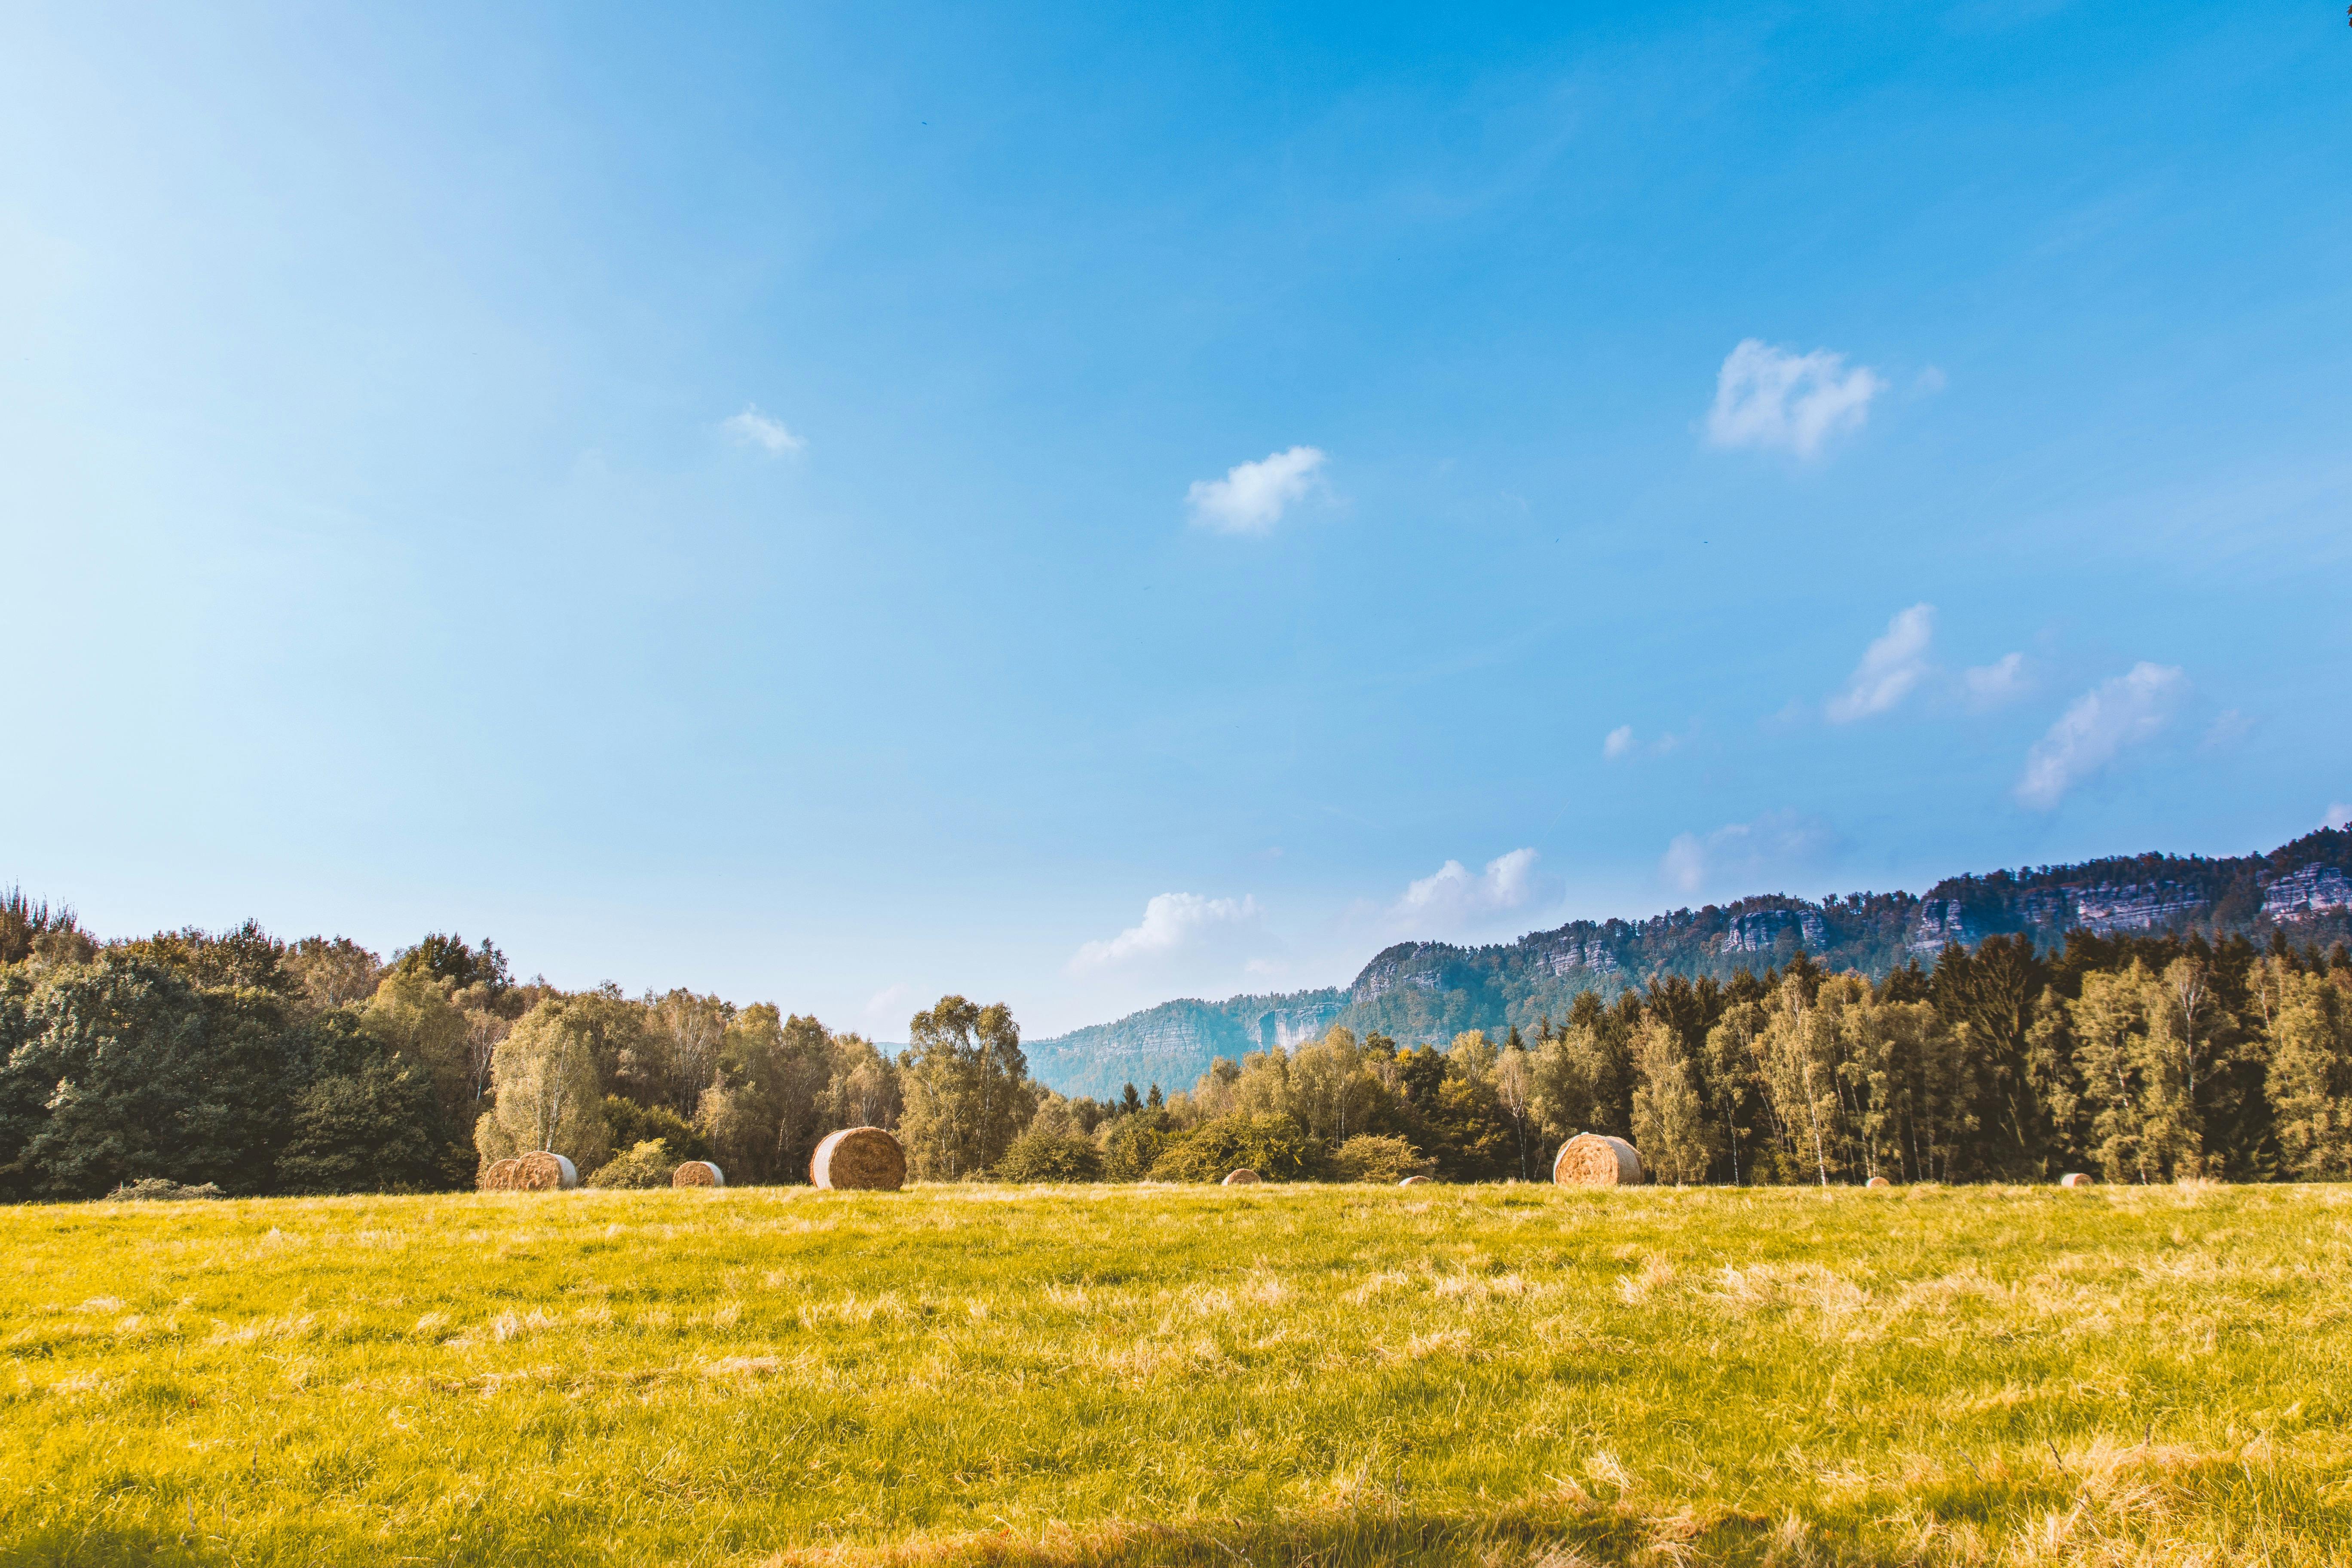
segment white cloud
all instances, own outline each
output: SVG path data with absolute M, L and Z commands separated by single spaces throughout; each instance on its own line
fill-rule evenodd
M 1430 939 L 1472 930 L 1501 914 L 1525 907 L 1538 893 L 1534 868 L 1539 856 L 1533 847 L 1519 847 L 1487 862 L 1482 873 L 1474 875 L 1459 861 L 1448 859 L 1434 874 L 1410 883 L 1404 894 L 1389 910 L 1390 922 L 1401 931 Z
M 2352 826 L 2352 805 L 2342 804 L 2333 804 L 2330 807 L 2322 824 L 2322 827 L 2339 830 Z
M 1947 374 L 1938 366 L 1929 365 L 1921 370 L 1914 380 L 1912 391 L 1915 396 L 1932 396 L 1944 391 L 1948 384 Z
M 1645 742 L 1641 740 L 1632 725 L 1621 725 L 1604 737 L 1601 750 L 1605 761 L 1615 762 L 1639 755 L 1664 756 L 1675 751 L 1692 740 L 1697 732 L 1697 725 L 1695 720 L 1691 727 L 1681 734 L 1667 732 Z
M 2000 707 L 2029 691 L 2033 680 L 2025 668 L 2023 654 L 2012 651 L 1989 666 L 1968 668 L 1961 676 L 1962 685 L 1970 706 L 1981 710 Z
M 1108 940 L 1084 943 L 1071 961 L 1072 969 L 1096 968 L 1139 959 L 1164 958 L 1182 953 L 1236 928 L 1255 925 L 1262 912 L 1253 899 L 1209 899 L 1184 891 L 1159 894 L 1149 900 L 1142 921 Z
M 1290 504 L 1303 498 L 1313 487 L 1327 458 L 1323 450 L 1301 446 L 1270 455 L 1261 461 L 1242 463 L 1231 468 L 1223 479 L 1194 481 L 1186 496 L 1195 523 L 1223 533 L 1262 533 L 1276 523 Z
M 1846 370 L 1843 354 L 1822 349 L 1801 355 L 1748 338 L 1736 346 L 1720 367 L 1717 396 L 1707 420 L 1708 438 L 1719 447 L 1787 450 L 1804 459 L 1815 456 L 1830 436 L 1864 426 L 1871 401 L 1887 389 L 1887 383 L 1868 366 Z
M 1932 605 L 1922 602 L 1894 616 L 1885 634 L 1871 643 L 1843 692 L 1827 703 L 1826 715 L 1832 722 L 1845 723 L 1890 710 L 1906 698 L 1929 670 L 1927 656 L 1932 640 L 1936 611 Z
M 2073 786 L 2104 768 L 2124 750 L 2155 737 L 2168 723 L 2183 683 L 2181 669 L 2142 661 L 2123 676 L 2111 679 L 2077 700 L 2031 750 L 2014 793 L 2017 799 L 2030 807 L 2045 810 L 2054 807 Z
M 1662 871 L 1669 884 L 1688 894 L 1735 881 L 1751 884 L 1738 889 L 1741 894 L 1787 890 L 1756 885 L 1765 878 L 1799 873 L 1818 863 L 1835 845 L 1835 836 L 1820 821 L 1789 810 L 1767 814 L 1750 822 L 1727 825 L 1706 835 L 1685 833 L 1673 839 L 1662 860 Z
M 720 428 L 731 437 L 746 445 L 760 447 L 771 456 L 798 456 L 805 449 L 806 442 L 780 421 L 759 411 L 755 405 L 747 405 L 743 411 L 721 422 Z

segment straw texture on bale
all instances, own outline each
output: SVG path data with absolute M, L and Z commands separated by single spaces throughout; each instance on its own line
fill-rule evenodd
M 521 1162 L 518 1158 L 507 1157 L 492 1163 L 482 1169 L 478 1180 L 479 1191 L 510 1191 L 515 1189 Z
M 568 1157 L 547 1151 L 539 1151 L 520 1157 L 513 1181 L 515 1190 L 542 1191 L 575 1188 L 580 1184 L 576 1168 Z
M 1259 1183 L 1261 1179 L 1257 1173 L 1248 1168 L 1240 1168 L 1230 1173 L 1222 1179 L 1222 1185 L 1249 1184 Z
M 1889 1187 L 1893 1184 L 1887 1177 L 1880 1175 L 1870 1177 L 1865 1185 L 1871 1188 L 1883 1188 Z
M 1646 1180 L 1643 1163 L 1635 1148 L 1624 1140 L 1608 1135 L 1583 1133 L 1569 1140 L 1560 1150 L 1554 1164 L 1554 1181 L 1559 1184 L 1613 1186 L 1641 1184 Z
M 1425 1184 L 1431 1182 L 1432 1178 L 1426 1175 L 1416 1174 L 1401 1179 L 1399 1185 L 1407 1187 L 1419 1184 Z
M 2072 1173 L 2062 1175 L 2058 1184 L 2063 1187 L 2071 1188 L 2088 1186 L 2095 1184 L 2095 1178 L 2090 1174 L 2080 1173 Z
M 672 1182 L 673 1187 L 723 1187 L 726 1184 L 720 1168 L 709 1161 L 691 1160 L 680 1164 L 674 1173 Z
M 888 1131 L 873 1126 L 839 1130 L 822 1139 L 811 1159 L 810 1181 L 817 1188 L 834 1190 L 898 1190 L 905 1181 L 906 1159 L 898 1141 Z

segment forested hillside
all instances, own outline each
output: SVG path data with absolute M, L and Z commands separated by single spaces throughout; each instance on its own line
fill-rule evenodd
M 1037 1077 L 1069 1094 L 1111 1094 L 1123 1081 L 1188 1083 L 1217 1057 L 1292 1044 L 1333 1024 L 1408 1043 L 1440 1043 L 1467 1030 L 1533 1032 L 1565 1016 L 1578 994 L 1592 990 L 1604 1000 L 1666 976 L 1727 982 L 1737 973 L 1784 963 L 1801 949 L 1827 968 L 1878 979 L 1915 959 L 1930 960 L 1949 942 L 1971 946 L 1992 935 L 2024 934 L 2045 952 L 2061 946 L 2068 931 L 2265 937 L 2274 929 L 2324 947 L 2352 932 L 2352 832 L 2323 829 L 2265 855 L 2221 858 L 2150 855 L 1947 879 L 1921 895 L 1861 893 L 1813 902 L 1776 894 L 1632 921 L 1579 921 L 1507 943 L 1468 948 L 1438 942 L 1403 942 L 1374 955 L 1349 986 L 1218 1002 L 1180 1001 L 1028 1046 Z
M 1664 1180 L 1714 1183 L 2040 1179 L 2068 1166 L 2127 1180 L 2352 1178 L 2352 977 L 2343 833 L 2323 833 L 2249 861 L 2149 859 L 1952 880 L 1916 899 L 1761 900 L 1637 922 L 1580 925 L 1478 951 L 1415 943 L 1380 955 L 1349 991 L 1171 1005 L 1149 1016 L 1169 1042 L 1214 1041 L 1196 1072 L 1142 1073 L 1074 1097 L 1041 1081 L 1025 1046 L 1010 1010 L 950 996 L 914 1016 L 896 1054 L 766 1002 L 518 981 L 497 946 L 436 933 L 384 960 L 344 938 L 278 939 L 255 925 L 101 942 L 65 912 L 14 894 L 0 899 L 0 1198 L 426 1190 L 470 1185 L 488 1162 L 537 1148 L 566 1154 L 595 1185 L 656 1185 L 684 1159 L 715 1159 L 735 1184 L 803 1181 L 812 1147 L 835 1127 L 893 1127 L 919 1179 L 1211 1180 L 1244 1164 L 1274 1179 L 1539 1178 L 1560 1141 L 1583 1129 L 1629 1136 Z

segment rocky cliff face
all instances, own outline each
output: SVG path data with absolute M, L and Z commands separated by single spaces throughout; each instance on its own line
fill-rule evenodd
M 1126 1081 L 1188 1089 L 1215 1057 L 1296 1047 L 1337 1023 L 1411 1044 L 1446 1040 L 1465 1029 L 1532 1029 L 1542 1017 L 1564 1018 L 1578 992 L 1594 990 L 1604 999 L 1666 973 L 1718 978 L 1781 964 L 1801 949 L 1832 969 L 1854 968 L 1875 977 L 1909 961 L 1929 963 L 1948 942 L 1972 944 L 1994 934 L 2024 933 L 2053 948 L 2072 930 L 2135 934 L 2198 930 L 2218 936 L 2284 931 L 2292 941 L 2323 944 L 2352 936 L 2352 831 L 2323 830 L 2265 855 L 2214 859 L 2158 855 L 1948 879 L 1926 894 L 1859 894 L 1820 903 L 1772 895 L 1633 921 L 1581 921 L 1482 948 L 1406 942 L 1374 955 L 1349 987 L 1216 1002 L 1180 1001 L 1027 1047 L 1034 1075 L 1066 1093 L 1115 1096 Z

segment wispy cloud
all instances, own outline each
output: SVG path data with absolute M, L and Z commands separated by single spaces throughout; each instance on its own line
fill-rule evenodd
M 1107 940 L 1084 943 L 1070 962 L 1073 969 L 1098 968 L 1138 960 L 1167 958 L 1188 952 L 1222 935 L 1256 925 L 1262 911 L 1253 898 L 1205 898 L 1187 891 L 1159 894 L 1149 900 L 1141 921 Z
M 1825 714 L 1833 722 L 1845 723 L 1888 711 L 1904 701 L 1930 670 L 1927 656 L 1933 637 L 1936 612 L 1934 606 L 1922 602 L 1894 616 L 1885 632 L 1869 645 L 1843 690 L 1826 704 Z
M 1328 458 L 1324 451 L 1300 445 L 1257 461 L 1235 465 L 1223 479 L 1193 481 L 1186 497 L 1195 524 L 1221 532 L 1242 534 L 1263 533 L 1273 527 L 1290 506 L 1312 490 Z
M 741 412 L 722 421 L 719 428 L 730 437 L 743 444 L 760 448 L 771 456 L 797 456 L 805 450 L 806 442 L 780 421 L 761 412 L 755 405 L 748 405 Z
M 1661 756 L 1674 752 L 1690 741 L 1697 731 L 1696 721 L 1690 729 L 1680 734 L 1668 732 L 1647 741 L 1641 740 L 1632 725 L 1622 725 L 1612 731 L 1604 737 L 1601 749 L 1603 760 L 1613 763 L 1643 753 Z
M 1695 894 L 1711 889 L 1728 890 L 1736 883 L 1739 893 L 1783 890 L 1761 886 L 1765 880 L 1801 873 L 1820 863 L 1836 847 L 1836 837 L 1821 820 L 1790 810 L 1766 814 L 1749 822 L 1727 825 L 1707 834 L 1684 833 L 1671 842 L 1662 860 L 1661 871 L 1668 883 L 1683 892 Z
M 1981 710 L 2000 707 L 2032 690 L 2033 682 L 2021 652 L 2011 652 L 1990 665 L 1968 668 L 1961 675 L 1962 689 L 1970 706 Z
M 2181 668 L 2142 661 L 2124 675 L 2108 679 L 2076 700 L 2030 751 L 2014 795 L 2022 805 L 2041 810 L 2053 809 L 2074 786 L 2106 767 L 2124 751 L 2156 737 L 2168 723 L 2184 682 Z
M 1708 438 L 1719 447 L 1788 451 L 1803 459 L 1815 457 L 1832 436 L 1864 426 L 1871 402 L 1887 389 L 1888 384 L 1870 367 L 1845 368 L 1843 354 L 1821 348 L 1802 355 L 1750 338 L 1735 346 L 1719 369 L 1717 395 L 1707 421 Z
M 2323 827 L 2337 830 L 2352 827 L 2352 805 L 2334 804 L 2330 807 L 2322 824 Z

